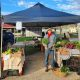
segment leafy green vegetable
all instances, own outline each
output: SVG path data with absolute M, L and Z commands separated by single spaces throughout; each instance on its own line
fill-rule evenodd
M 62 66 L 61 68 L 61 72 L 68 73 L 70 72 L 69 68 L 66 66 Z
M 42 40 L 42 44 L 43 43 L 47 45 L 49 42 L 50 41 L 46 38 L 43 38 Z
M 11 54 L 12 50 L 11 52 L 11 49 L 9 49 L 6 51 L 5 52 L 6 55 Z
M 60 40 L 62 41 L 58 41 L 55 45 L 56 48 L 65 46 L 69 41 L 65 40 Z
M 14 48 L 13 47 L 12 52 L 19 52 L 17 51 L 21 48 Z
M 76 45 L 76 48 L 80 50 L 80 43 Z

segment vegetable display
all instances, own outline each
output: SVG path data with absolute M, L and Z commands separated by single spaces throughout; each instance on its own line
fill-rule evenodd
M 13 47 L 12 52 L 17 52 L 21 49 L 19 48 L 14 48 Z
M 63 47 L 65 47 L 71 49 L 79 49 L 80 51 L 80 42 L 78 41 L 71 41 L 63 40 L 59 40 L 61 41 L 57 41 L 55 45 L 56 48 Z
M 7 55 L 12 53 L 12 51 L 13 50 L 9 49 L 3 53 L 5 53 Z
M 8 49 L 3 53 L 7 55 L 9 54 L 13 54 L 11 53 L 17 52 L 21 49 L 19 48 L 14 48 L 12 49 L 10 48 Z
M 64 40 L 59 40 L 61 41 L 56 42 L 55 46 L 56 48 L 63 47 L 70 41 Z
M 42 44 L 43 43 L 47 45 L 49 42 L 50 41 L 46 38 L 43 38 L 42 40 Z
M 61 48 L 59 48 L 58 52 L 63 55 L 68 55 L 70 53 L 68 49 L 63 47 Z
M 71 71 L 70 70 L 67 66 L 62 66 L 61 68 L 61 72 L 63 72 L 67 74 Z
M 71 43 L 67 43 L 66 46 L 66 48 L 73 49 L 77 48 L 76 47 L 76 45 L 70 42 Z

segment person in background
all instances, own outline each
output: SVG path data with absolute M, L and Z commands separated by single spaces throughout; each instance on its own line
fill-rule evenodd
M 64 33 L 64 35 L 62 39 L 65 40 L 67 40 L 66 33 Z
M 49 62 L 48 64 L 49 59 L 49 55 L 51 55 L 51 66 L 52 68 L 50 69 L 55 70 L 55 66 L 54 53 L 54 46 L 53 45 L 55 44 L 56 40 L 55 36 L 56 37 L 51 28 L 49 28 L 46 35 L 45 34 L 44 38 L 47 38 L 49 42 L 48 43 L 48 44 L 45 49 L 45 67 L 46 67 L 45 71 L 48 72 L 48 70 Z
M 45 35 L 45 32 L 42 32 L 42 39 Z
M 69 32 L 66 32 L 66 36 L 69 40 L 70 39 L 70 35 Z
M 65 32 L 67 33 L 64 33 L 64 38 L 62 39 L 66 40 L 69 40 L 70 38 L 69 32 Z

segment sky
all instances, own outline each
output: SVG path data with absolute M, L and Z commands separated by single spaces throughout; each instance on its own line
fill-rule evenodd
M 15 12 L 23 10 L 29 8 L 38 2 L 39 2 L 48 7 L 56 10 L 65 12 L 74 14 L 79 15 L 80 15 L 80 0 L 1 0 L 1 14 L 4 15 L 10 14 Z

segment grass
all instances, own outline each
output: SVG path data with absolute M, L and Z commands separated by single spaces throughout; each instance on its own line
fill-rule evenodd
M 16 42 L 21 42 L 26 41 L 30 41 L 34 38 L 32 37 L 18 37 L 17 39 L 16 37 Z

